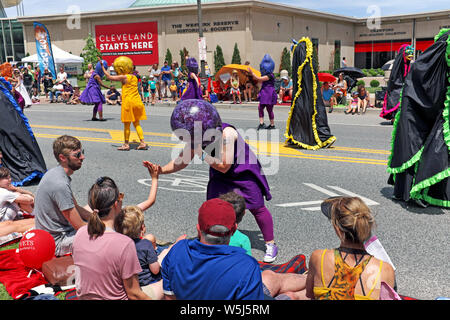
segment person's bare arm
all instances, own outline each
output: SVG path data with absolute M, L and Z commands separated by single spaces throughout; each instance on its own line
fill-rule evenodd
M 306 297 L 313 300 L 314 298 L 314 282 L 315 272 L 316 274 L 315 266 L 318 260 L 320 262 L 320 255 L 321 250 L 317 250 L 312 253 L 312 254 L 310 258 L 307 276 L 306 283 Z
M 149 268 L 152 274 L 156 274 L 155 275 L 159 273 L 161 268 L 160 264 L 157 261 L 151 264 L 149 264 Z
M 144 293 L 140 287 L 138 277 L 136 274 L 131 277 L 123 280 L 124 287 L 126 292 L 129 299 L 130 300 L 151 300 L 151 299 L 148 295 Z
M 76 206 L 72 208 L 67 210 L 62 211 L 62 213 L 63 215 L 72 226 L 75 230 L 77 230 L 88 223 L 84 222 L 80 215 L 78 209 L 77 211 L 77 206 Z
M 33 205 L 34 203 L 34 197 L 30 196 L 32 195 L 24 194 L 19 194 L 17 198 L 16 198 L 14 202 L 18 204 L 29 205 Z
M 158 166 L 151 163 L 147 161 L 143 161 L 143 165 L 147 168 L 151 176 L 152 180 L 150 191 L 147 200 L 143 201 L 137 205 L 143 212 L 149 208 L 155 203 L 156 199 L 158 184 L 158 178 L 159 174 L 158 170 Z
M 164 294 L 163 300 L 170 300 L 174 301 L 172 300 L 177 300 L 175 295 L 170 295 Z
M 159 167 L 159 174 L 168 174 L 176 172 L 181 170 L 188 166 L 189 164 L 192 160 L 194 156 L 194 150 L 190 150 L 189 145 L 186 145 L 185 149 L 181 152 L 177 158 L 171 161 L 164 166 L 163 167 Z
M 249 68 L 248 67 L 248 71 L 251 77 L 252 77 L 259 82 L 263 82 L 269 80 L 269 77 L 266 75 L 265 75 L 261 77 L 260 77 L 253 73 L 253 71 Z

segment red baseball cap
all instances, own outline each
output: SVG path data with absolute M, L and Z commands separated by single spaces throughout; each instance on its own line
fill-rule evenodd
M 216 198 L 205 201 L 199 209 L 198 222 L 201 231 L 211 235 L 220 237 L 227 236 L 234 233 L 236 229 L 236 215 L 234 209 L 232 205 L 226 201 L 217 198 Z M 224 233 L 219 233 L 211 231 L 210 232 L 210 228 L 216 225 L 220 225 L 225 227 L 231 231 Z

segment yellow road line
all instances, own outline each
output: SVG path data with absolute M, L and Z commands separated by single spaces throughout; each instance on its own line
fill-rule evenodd
M 260 152 L 256 151 L 256 154 L 270 156 L 276 156 L 292 158 L 297 158 L 314 160 L 331 161 L 337 162 L 356 163 L 362 164 L 387 165 L 387 161 L 385 160 L 374 159 L 358 158 L 345 157 L 337 156 L 317 155 L 303 154 L 305 153 L 295 154 L 276 153 L 270 152 Z M 121 139 L 114 139 L 102 138 L 79 136 L 74 136 L 81 141 L 97 142 L 108 143 L 121 143 L 124 141 Z M 173 148 L 177 148 L 182 149 L 184 145 L 183 143 L 169 143 L 159 142 L 145 141 L 150 146 L 156 147 Z M 35 137 L 41 138 L 56 139 L 59 135 L 55 134 L 51 134 L 35 133 Z

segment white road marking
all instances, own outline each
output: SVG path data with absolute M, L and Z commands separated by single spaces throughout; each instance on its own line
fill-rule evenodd
M 368 198 L 347 190 L 337 186 L 328 186 L 326 187 L 336 190 L 342 194 L 339 194 L 311 183 L 302 183 L 305 185 L 313 189 L 323 193 L 330 197 L 341 196 L 343 194 L 348 196 L 357 197 L 361 198 L 368 206 L 379 205 L 379 203 L 372 200 Z M 320 211 L 322 207 L 318 206 L 310 206 L 320 204 L 324 201 L 322 200 L 315 200 L 311 201 L 294 202 L 288 203 L 276 204 L 276 206 L 281 207 L 303 207 L 300 209 L 307 211 Z
M 328 187 L 345 194 L 352 197 L 358 197 L 362 199 L 367 205 L 379 205 L 379 203 L 365 197 L 352 192 L 336 186 L 326 186 Z
M 302 183 L 305 185 L 309 187 L 325 194 L 331 197 L 335 196 L 339 196 L 339 194 L 333 192 L 323 188 L 314 184 L 308 183 Z

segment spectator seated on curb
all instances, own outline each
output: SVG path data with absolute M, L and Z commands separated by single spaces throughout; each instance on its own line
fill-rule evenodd
M 323 100 L 325 107 L 329 107 L 329 112 L 330 114 L 333 110 L 333 106 L 336 105 L 336 100 L 334 96 L 334 91 L 330 86 L 329 82 L 324 82 L 321 88 L 321 91 Z
M 288 101 L 292 101 L 293 83 L 291 79 L 290 80 L 288 76 L 283 76 L 281 79 L 280 87 L 279 92 L 279 103 L 282 103 Z
M 284 299 L 305 299 L 306 275 L 287 273 L 278 273 L 268 270 L 261 272 L 258 262 L 246 253 L 244 249 L 228 245 L 231 236 L 236 230 L 236 215 L 231 204 L 223 200 L 216 198 L 205 201 L 199 210 L 197 227 L 198 239 L 192 240 L 180 240 L 172 248 L 163 260 L 162 267 L 163 287 L 165 299 L 170 300 L 176 299 L 187 300 L 261 300 L 274 297 Z
M 32 213 L 34 205 L 34 195 L 30 192 L 21 188 L 16 187 L 11 184 L 11 179 L 10 172 L 5 166 L 0 166 L 0 237 L 8 236 L 10 234 L 14 232 L 23 233 L 34 227 L 34 218 L 22 219 L 26 216 L 30 216 Z
M 107 91 L 106 96 L 106 100 L 107 104 L 112 105 L 121 104 L 121 96 L 117 89 L 116 89 L 114 85 L 111 85 L 110 88 L 111 89 Z
M 336 234 L 340 241 L 339 247 L 335 249 L 320 249 L 313 252 L 310 258 L 307 279 L 307 296 L 312 299 L 321 300 L 378 300 L 380 295 L 380 283 L 384 282 L 394 288 L 395 276 L 394 270 L 390 264 L 382 261 L 367 253 L 363 243 L 370 237 L 375 220 L 366 204 L 359 197 L 333 197 L 324 201 L 322 205 L 322 211 L 330 221 Z

